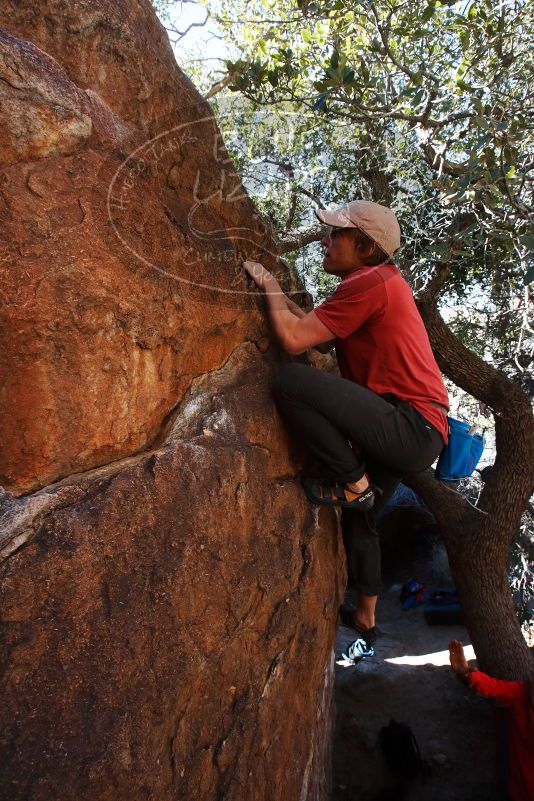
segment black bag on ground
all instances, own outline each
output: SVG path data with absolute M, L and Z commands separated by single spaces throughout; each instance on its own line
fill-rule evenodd
M 404 779 L 412 779 L 419 774 L 428 771 L 428 765 L 421 757 L 420 751 L 415 737 L 411 729 L 408 725 L 391 720 L 389 724 L 381 728 L 379 736 L 379 742 L 389 768 L 396 777 Z
M 426 621 L 429 625 L 455 625 L 463 623 L 463 612 L 457 591 L 454 589 L 441 589 L 431 595 L 425 603 L 424 608 L 424 614 Z

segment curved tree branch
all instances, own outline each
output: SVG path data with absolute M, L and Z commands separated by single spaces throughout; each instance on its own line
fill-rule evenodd
M 232 76 L 229 74 L 224 77 L 224 78 L 217 82 L 213 84 L 206 94 L 204 95 L 204 99 L 208 100 L 212 98 L 219 93 L 226 87 L 230 84 L 232 80 Z
M 487 405 L 495 416 L 497 457 L 495 467 L 481 494 L 479 507 L 519 523 L 520 515 L 533 491 L 533 479 L 531 466 L 534 462 L 534 423 L 529 400 L 519 385 L 464 346 L 446 325 L 433 302 L 423 302 L 418 300 L 417 305 L 425 324 L 440 369 L 458 386 Z M 507 492 L 502 492 L 503 487 L 507 487 Z
M 172 25 L 166 25 L 165 27 L 168 33 L 174 35 L 168 37 L 173 41 L 174 45 L 188 34 L 191 29 L 198 27 L 204 27 L 207 23 L 211 16 L 211 14 L 209 10 L 205 8 L 204 10 L 206 15 L 204 20 L 201 22 L 192 22 L 182 31 L 178 29 Z
M 278 238 L 280 254 L 287 253 L 301 248 L 315 241 L 319 241 L 325 236 L 329 229 L 329 227 L 319 222 L 305 229 L 300 229 L 286 232 Z
M 457 177 L 464 176 L 468 162 L 468 160 L 463 163 L 456 163 L 449 161 L 429 143 L 425 143 L 422 147 L 422 150 L 429 164 L 432 168 L 438 170 L 439 174 L 443 173 Z

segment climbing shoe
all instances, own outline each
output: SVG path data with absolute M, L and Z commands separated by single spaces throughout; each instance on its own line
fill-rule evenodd
M 308 500 L 317 505 L 333 505 L 365 512 L 370 511 L 373 507 L 375 500 L 375 494 L 373 488 L 370 486 L 361 493 L 356 493 L 347 488 L 346 484 L 338 483 L 324 483 L 317 479 L 309 478 L 302 478 L 302 485 Z
M 343 658 L 354 663 L 358 662 L 365 657 L 370 657 L 374 656 L 374 647 L 366 642 L 361 636 L 350 644 L 342 655 Z

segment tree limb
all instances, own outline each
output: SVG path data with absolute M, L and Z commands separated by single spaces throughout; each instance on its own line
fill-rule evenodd
M 416 295 L 416 301 L 422 305 L 431 305 L 435 303 L 440 292 L 451 270 L 455 251 L 462 242 L 464 238 L 463 232 L 476 220 L 476 216 L 472 213 L 468 213 L 458 212 L 452 221 L 442 233 L 443 235 L 460 234 L 459 238 L 450 246 L 449 259 L 437 262 L 432 275 L 424 288 Z
M 319 222 L 305 229 L 301 229 L 285 232 L 279 239 L 279 250 L 280 254 L 287 253 L 301 248 L 315 241 L 319 241 L 328 233 L 329 227 Z
M 512 380 L 507 378 L 503 373 L 490 365 L 462 344 L 445 323 L 434 303 L 424 298 L 416 298 L 416 303 L 429 334 L 431 344 L 441 369 L 455 384 L 484 403 L 496 413 L 506 412 L 512 397 L 523 396 L 523 392 Z
M 427 143 L 422 146 L 422 150 L 432 168 L 437 169 L 439 173 L 443 173 L 457 177 L 464 175 L 467 164 L 467 161 L 462 164 L 455 163 L 447 160 L 429 143 Z
M 434 470 L 430 468 L 420 473 L 407 475 L 403 479 L 403 483 L 413 489 L 424 501 L 435 517 L 442 531 L 451 533 L 453 537 L 462 535 L 466 527 L 476 525 L 485 512 L 470 504 L 466 498 L 437 479 Z
M 189 32 L 192 28 L 199 27 L 204 27 L 211 16 L 209 9 L 205 9 L 206 17 L 202 22 L 193 22 L 189 24 L 185 30 L 181 31 L 171 25 L 166 25 L 165 27 L 168 32 L 173 34 L 177 37 L 172 40 L 176 43 L 185 37 Z
M 208 92 L 204 96 L 204 100 L 209 100 L 220 92 L 231 83 L 232 79 L 231 74 L 227 74 L 224 78 L 212 85 Z

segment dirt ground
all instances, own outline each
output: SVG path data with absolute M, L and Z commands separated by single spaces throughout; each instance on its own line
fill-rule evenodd
M 429 626 L 425 621 L 422 607 L 403 612 L 399 599 L 400 585 L 412 577 L 424 583 L 428 591 L 439 588 L 433 569 L 429 543 L 417 548 L 410 559 L 390 570 L 385 591 L 379 602 L 377 621 L 381 634 L 374 658 L 364 659 L 355 666 L 343 664 L 342 654 L 354 637 L 353 631 L 340 624 L 336 650 L 336 680 L 335 691 L 337 714 L 333 754 L 333 801 L 452 801 L 501 801 L 505 798 L 503 776 L 503 742 L 498 742 L 500 713 L 489 701 L 477 697 L 459 682 L 449 667 L 447 646 L 452 638 L 469 645 L 468 633 L 463 626 Z M 381 727 L 387 725 L 391 719 L 409 724 L 415 734 L 423 757 L 429 764 L 429 774 L 402 785 L 389 771 L 377 741 Z M 469 659 L 475 657 L 470 646 L 466 650 Z

